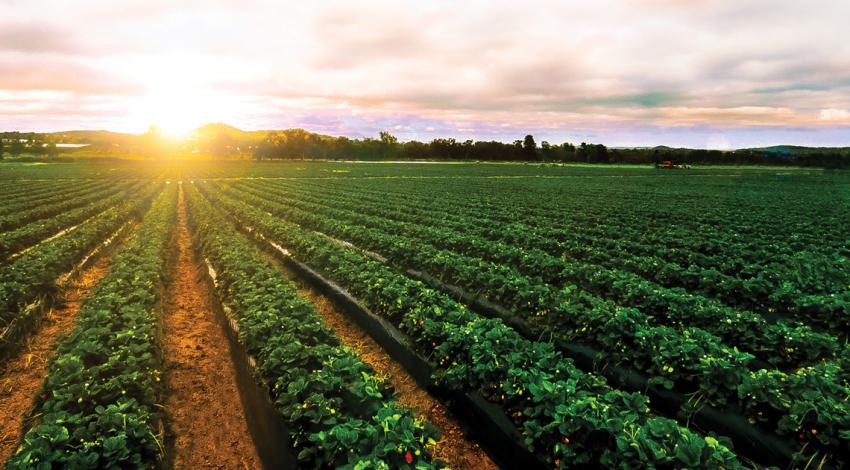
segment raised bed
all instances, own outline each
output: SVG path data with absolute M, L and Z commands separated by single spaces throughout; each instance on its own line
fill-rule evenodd
M 269 393 L 269 388 L 256 369 L 256 359 L 246 351 L 244 346 L 239 340 L 239 326 L 230 308 L 223 304 L 217 293 L 216 284 L 216 274 L 211 264 L 195 249 L 195 258 L 205 260 L 204 280 L 209 286 L 210 305 L 211 303 L 217 320 L 223 329 L 228 341 L 236 375 L 236 380 L 249 431 L 262 464 L 265 469 L 298 469 L 297 458 L 293 453 L 288 426 L 276 410 Z
M 462 392 L 435 385 L 432 379 L 433 368 L 427 360 L 413 350 L 406 336 L 387 320 L 375 314 L 339 285 L 327 279 L 309 266 L 293 258 L 285 248 L 246 227 L 245 230 L 268 247 L 275 256 L 302 281 L 313 287 L 329 298 L 347 315 L 369 334 L 376 342 L 416 380 L 417 384 L 447 403 L 452 412 L 461 420 L 466 428 L 487 451 L 498 464 L 505 468 L 548 468 L 545 462 L 527 449 L 519 431 L 506 415 L 502 409 L 486 400 L 477 391 Z
M 38 325 L 45 313 L 51 309 L 55 301 L 55 295 L 51 293 L 41 296 L 25 307 L 0 333 L 0 359 L 6 358 L 20 343 L 22 339 Z M 69 271 L 57 278 L 55 285 L 60 289 L 67 285 L 68 281 L 92 264 L 98 256 L 108 249 L 118 239 L 126 235 L 127 230 L 131 224 L 129 220 L 103 242 L 99 244 L 89 252 Z
M 730 438 L 734 444 L 735 452 L 756 462 L 783 467 L 790 465 L 794 452 L 793 441 L 763 431 L 750 424 L 740 411 L 731 406 L 724 410 L 708 406 L 703 406 L 689 416 L 690 424 L 699 430 L 712 431 Z M 689 399 L 684 394 L 650 384 L 646 377 L 633 369 L 618 365 L 599 368 L 596 359 L 602 353 L 594 348 L 557 339 L 552 339 L 555 346 L 574 361 L 578 367 L 586 371 L 593 371 L 602 375 L 619 388 L 644 393 L 650 398 L 653 408 L 670 416 L 676 416 Z M 487 316 L 499 318 L 526 338 L 533 339 L 538 338 L 527 323 L 502 306 L 469 293 L 457 286 L 447 284 L 423 272 L 407 269 L 406 274 L 429 284 L 434 287 L 450 293 L 477 312 Z
M 750 424 L 741 411 L 732 406 L 723 410 L 704 405 L 689 417 L 691 425 L 700 430 L 712 431 L 730 438 L 734 442 L 735 452 L 756 462 L 783 467 L 787 467 L 792 462 L 795 446 L 793 441 L 765 432 Z M 599 373 L 619 388 L 646 394 L 651 400 L 655 409 L 669 416 L 677 416 L 681 408 L 688 402 L 688 398 L 682 393 L 652 385 L 644 375 L 631 368 L 617 365 L 599 368 L 597 360 L 601 352 L 589 346 L 553 339 L 553 344 L 567 356 L 574 360 L 577 366 L 583 370 Z M 422 271 L 407 269 L 404 274 L 448 293 L 482 315 L 498 318 L 528 339 L 537 340 L 538 336 L 526 322 L 503 306 L 476 295 L 471 294 L 461 287 L 446 283 Z M 378 253 L 363 249 L 346 241 L 337 239 L 321 232 L 313 232 L 341 245 L 354 249 L 379 262 L 388 263 L 387 258 Z

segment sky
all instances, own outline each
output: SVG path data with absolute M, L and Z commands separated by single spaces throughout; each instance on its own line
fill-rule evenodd
M 301 128 L 332 135 L 373 136 L 384 129 L 404 140 L 429 140 L 435 137 L 511 141 L 530 133 L 540 141 L 598 142 L 611 146 L 682 146 L 723 149 L 781 144 L 850 146 L 850 42 L 847 31 L 850 3 L 846 0 L 750 0 L 438 1 L 281 1 L 225 0 L 185 1 L 0 0 L 0 129 L 35 131 L 99 129 L 141 133 L 154 123 L 168 132 L 183 132 L 208 122 L 224 122 L 244 129 Z

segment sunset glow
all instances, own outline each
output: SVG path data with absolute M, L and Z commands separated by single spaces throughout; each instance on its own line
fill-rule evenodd
M 552 141 L 597 141 L 612 145 L 683 145 L 720 148 L 781 143 L 846 146 L 850 141 L 850 46 L 843 32 L 850 4 L 839 0 L 813 2 L 748 0 L 744 2 L 638 0 L 573 3 L 538 1 L 523 4 L 492 2 L 325 2 L 284 4 L 268 1 L 165 2 L 30 2 L 6 0 L 0 20 L 0 128 L 13 130 L 108 129 L 138 133 L 155 124 L 172 133 L 184 132 L 205 122 L 222 121 L 247 129 L 300 127 L 330 135 L 367 136 L 386 128 L 403 139 L 427 139 L 440 136 L 511 141 L 529 131 Z
M 850 43 L 846 34 L 850 0 L 360 0 L 0 0 L 0 466 L 12 470 L 55 468 L 496 470 L 524 468 L 850 469 Z

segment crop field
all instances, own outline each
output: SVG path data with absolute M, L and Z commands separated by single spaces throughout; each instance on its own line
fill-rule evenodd
M 758 167 L 709 167 L 667 170 L 648 167 L 538 164 L 297 162 L 277 163 L 199 162 L 0 164 L 0 457 L 8 468 L 458 468 L 844 468 L 850 463 L 850 175 L 843 171 Z

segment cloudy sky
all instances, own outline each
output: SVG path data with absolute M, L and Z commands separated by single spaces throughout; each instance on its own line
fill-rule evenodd
M 386 129 L 406 140 L 447 136 L 510 141 L 532 132 L 539 140 L 601 142 L 613 146 L 666 145 L 723 148 L 790 143 L 809 145 L 850 145 L 850 3 L 846 0 L 712 0 L 474 1 L 337 1 L 293 2 L 242 0 L 169 1 L 0 0 L 0 129 L 33 130 L 100 129 L 141 132 L 154 123 L 176 133 L 213 120 L 248 129 L 299 127 L 334 135 L 365 136 Z

